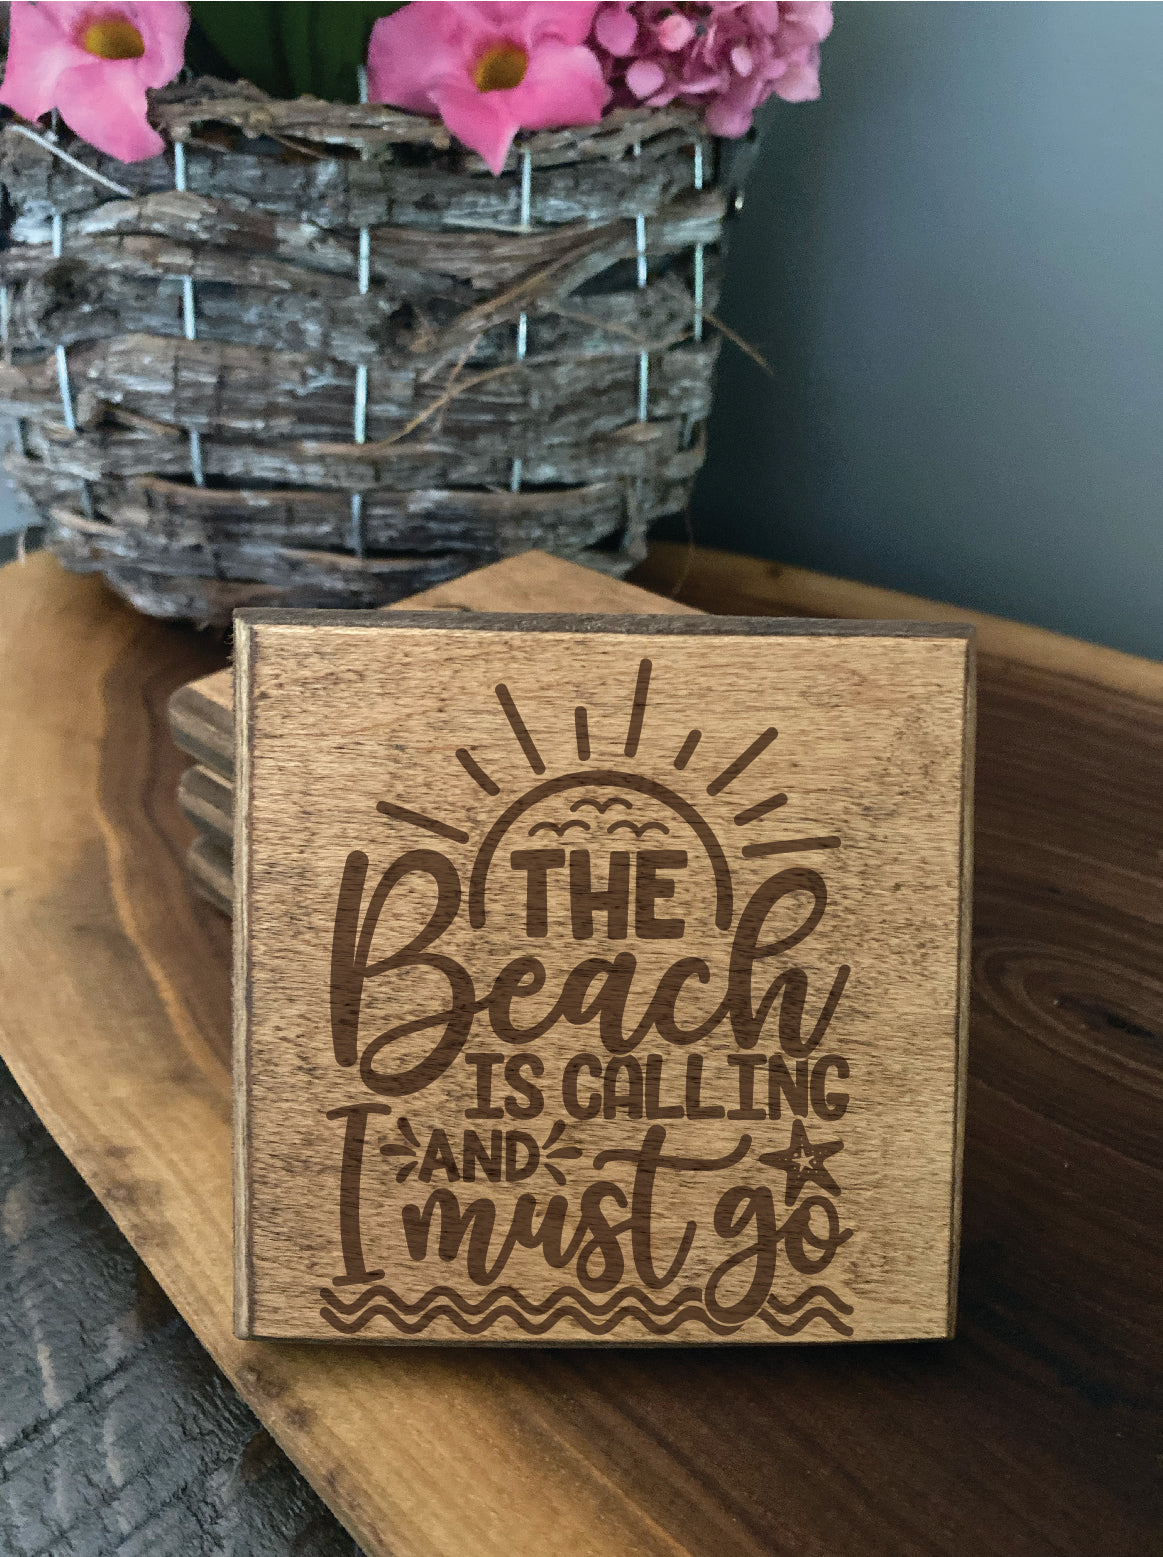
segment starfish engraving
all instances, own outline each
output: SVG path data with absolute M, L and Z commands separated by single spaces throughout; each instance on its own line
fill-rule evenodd
M 826 1166 L 826 1159 L 842 1150 L 843 1142 L 839 1140 L 822 1143 L 812 1143 L 802 1122 L 797 1118 L 792 1124 L 791 1143 L 785 1150 L 765 1153 L 759 1156 L 759 1163 L 782 1170 L 786 1175 L 785 1205 L 793 1205 L 807 1182 L 811 1181 L 835 1196 L 841 1193 L 840 1187 Z

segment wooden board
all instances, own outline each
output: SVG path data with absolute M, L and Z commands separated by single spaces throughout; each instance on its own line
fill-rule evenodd
M 1026 632 L 1009 625 L 1006 655 L 980 655 L 973 987 L 958 1336 L 951 1342 L 855 1347 L 523 1351 L 298 1347 L 232 1338 L 230 1248 L 229 922 L 186 890 L 183 855 L 191 833 L 174 797 L 184 759 L 168 740 L 164 705 L 172 689 L 223 664 L 199 634 L 136 618 L 102 587 L 38 556 L 0 573 L 0 1047 L 25 1093 L 231 1380 L 369 1553 L 390 1557 L 750 1557 L 1141 1557 L 1156 1545 L 1163 1235 L 1160 1225 L 1163 864 L 1158 786 L 1163 762 L 1163 666 L 1055 639 L 1072 657 L 1064 672 L 1024 656 Z M 735 560 L 738 600 L 747 611 L 796 612 L 799 574 L 781 601 L 777 568 Z M 684 595 L 692 604 L 731 603 L 714 558 L 696 553 Z M 812 612 L 827 615 L 827 582 L 816 579 Z M 860 590 L 846 587 L 842 610 L 860 611 Z M 887 614 L 875 592 L 868 615 Z
M 250 1557 L 353 1557 L 353 1544 L 226 1381 L 21 1095 L 8 1070 L 0 1063 L 0 1204 L 3 1208 L 0 1287 L 0 1553 L 12 1557 L 217 1557 L 229 1551 Z
M 969 628 L 736 618 L 245 611 L 236 616 L 236 1328 L 241 1335 L 322 1340 L 496 1342 L 869 1340 L 945 1336 L 953 1330 L 968 889 L 966 762 L 972 731 Z

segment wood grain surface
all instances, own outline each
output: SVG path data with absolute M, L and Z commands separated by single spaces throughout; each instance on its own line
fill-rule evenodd
M 972 630 L 959 626 L 709 616 L 258 612 L 236 615 L 235 1046 L 236 1332 L 247 1337 L 384 1342 L 663 1344 L 932 1339 L 953 1329 L 968 951 L 966 758 L 972 756 Z
M 1139 661 L 1073 646 L 1065 672 L 1009 655 L 983 654 L 980 666 L 975 953 L 959 1335 L 952 1343 L 740 1352 L 341 1352 L 233 1340 L 230 1333 L 228 922 L 187 892 L 182 859 L 191 832 L 175 801 L 182 758 L 166 739 L 164 703 L 174 687 L 221 664 L 216 648 L 191 632 L 138 619 L 93 580 L 73 579 L 41 555 L 0 573 L 0 863 L 0 1045 L 23 1091 L 221 1366 L 367 1551 L 399 1557 L 543 1557 L 547 1550 L 575 1557 L 878 1557 L 1142 1557 L 1157 1539 L 1161 1149 L 1158 1130 L 1163 1022 L 1160 766 L 1163 759 L 1163 672 Z M 776 570 L 738 565 L 740 608 L 780 610 Z M 726 604 L 727 587 L 695 556 L 688 594 L 694 604 Z

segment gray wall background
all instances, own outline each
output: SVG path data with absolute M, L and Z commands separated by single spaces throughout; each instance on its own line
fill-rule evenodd
M 707 466 L 695 497 L 697 540 L 911 591 L 1041 624 L 1139 653 L 1163 658 L 1163 8 L 1161 4 L 840 3 L 824 53 L 822 101 L 814 105 L 772 105 L 732 246 L 723 316 L 773 364 L 772 380 L 728 344 L 724 346 Z

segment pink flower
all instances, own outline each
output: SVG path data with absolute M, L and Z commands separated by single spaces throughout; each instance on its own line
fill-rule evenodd
M 756 3 L 736 3 L 670 4 L 601 4 L 594 25 L 594 42 L 616 106 L 664 106 L 674 101 L 704 109 L 707 128 L 713 134 L 734 138 L 747 133 L 755 109 L 773 94 L 793 103 L 819 97 L 819 45 L 832 29 L 832 9 L 829 0 L 760 0 Z
M 416 112 L 439 115 L 452 133 L 481 155 L 495 175 L 501 172 L 516 131 L 598 122 L 610 94 L 596 56 L 586 45 L 597 5 L 585 3 L 412 3 L 376 22 L 371 35 L 368 59 L 370 99 Z
M 152 3 L 30 3 L 26 0 L 12 0 L 7 66 L 0 101 L 25 119 L 34 120 L 55 107 L 71 130 L 102 152 L 128 163 L 155 156 L 164 150 L 164 142 L 146 119 L 146 88 L 165 86 L 181 70 L 189 18 L 187 6 L 174 0 L 156 0 Z

